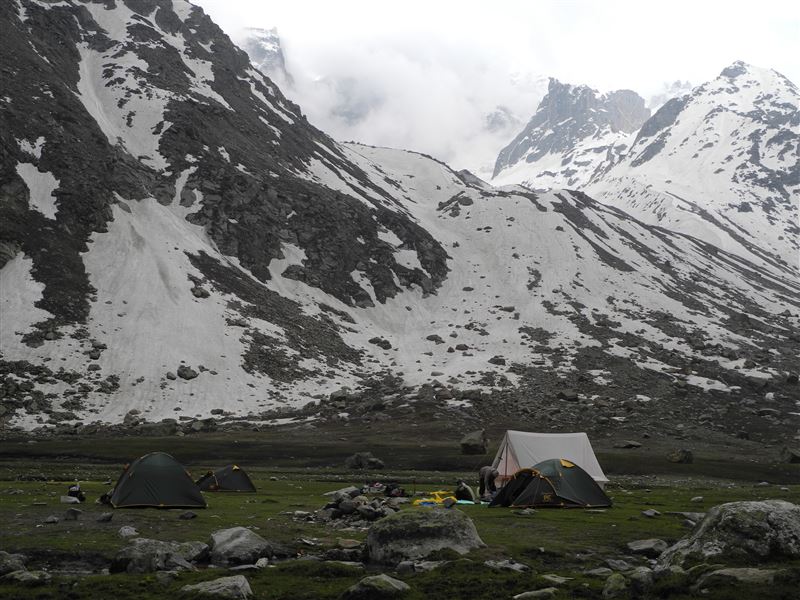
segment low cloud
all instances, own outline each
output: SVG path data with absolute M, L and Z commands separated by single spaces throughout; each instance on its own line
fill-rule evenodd
M 585 83 L 602 91 L 630 88 L 647 98 L 663 92 L 665 82 L 688 81 L 697 84 L 712 78 L 735 59 L 778 70 L 797 83 L 800 78 L 800 57 L 795 44 L 800 34 L 800 12 L 790 2 L 674 2 L 658 5 L 638 1 L 506 2 L 491 7 L 484 2 L 445 3 L 409 1 L 394 4 L 350 0 L 346 3 L 239 0 L 194 0 L 235 40 L 240 40 L 246 27 L 278 27 L 289 69 L 296 85 L 285 92 L 302 107 L 311 122 L 337 139 L 411 149 L 427 153 L 458 167 L 486 173 L 500 148 L 509 142 L 534 112 L 550 75 L 568 83 Z M 493 132 L 486 124 L 498 107 Z

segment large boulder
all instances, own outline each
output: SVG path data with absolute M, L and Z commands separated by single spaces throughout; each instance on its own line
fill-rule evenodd
M 659 558 L 660 564 L 683 566 L 686 561 L 716 562 L 734 559 L 755 563 L 771 560 L 800 559 L 800 506 L 781 500 L 765 500 L 727 503 L 711 508 L 704 519 L 693 533 L 666 550 Z
M 384 574 L 366 577 L 345 591 L 340 600 L 378 600 L 400 598 L 406 595 L 410 590 L 410 586 L 404 582 Z
M 475 548 L 484 546 L 471 519 L 465 514 L 457 510 L 439 509 L 427 509 L 416 511 L 403 511 L 387 517 L 373 524 L 368 531 L 366 545 L 369 558 L 372 562 L 395 564 L 405 560 L 417 560 L 425 558 L 437 550 L 449 548 L 463 555 Z
M 21 554 L 12 554 L 4 551 L 0 551 L 0 576 L 2 576 L 15 571 L 25 570 L 25 556 Z
M 481 429 L 468 433 L 461 439 L 460 443 L 461 453 L 465 455 L 481 455 L 486 454 L 488 447 L 488 439 L 485 430 Z
M 172 570 L 190 570 L 194 569 L 192 562 L 204 559 L 208 554 L 209 547 L 201 542 L 191 542 L 181 543 L 142 538 L 137 538 L 130 541 L 129 545 L 120 550 L 114 558 L 111 565 L 111 572 L 144 573 Z
M 253 593 L 248 581 L 242 574 L 234 576 L 224 577 L 209 581 L 191 585 L 186 585 L 181 588 L 181 592 L 192 597 L 210 597 L 237 600 L 246 600 L 252 597 Z
M 273 547 L 267 540 L 254 532 L 244 527 L 235 527 L 214 532 L 211 536 L 211 561 L 218 565 L 230 565 L 253 564 L 260 558 L 264 557 L 271 558 L 274 554 Z
M 349 457 L 345 461 L 345 467 L 349 469 L 383 469 L 384 465 L 383 461 L 376 457 L 370 452 L 358 452 Z

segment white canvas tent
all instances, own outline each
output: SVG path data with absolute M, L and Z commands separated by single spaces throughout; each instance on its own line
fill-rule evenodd
M 538 433 L 507 430 L 503 438 L 492 466 L 499 471 L 498 484 L 504 482 L 521 468 L 529 468 L 542 461 L 555 458 L 563 458 L 575 463 L 582 468 L 602 487 L 609 481 L 603 472 L 594 453 L 586 433 Z

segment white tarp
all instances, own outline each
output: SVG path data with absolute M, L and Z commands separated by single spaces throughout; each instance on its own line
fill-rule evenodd
M 532 467 L 543 460 L 564 458 L 583 468 L 602 487 L 608 480 L 598 462 L 586 433 L 539 433 L 508 430 L 504 436 L 492 465 L 499 471 L 498 483 L 507 480 L 519 469 Z

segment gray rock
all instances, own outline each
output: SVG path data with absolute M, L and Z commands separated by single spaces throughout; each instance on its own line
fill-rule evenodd
M 546 587 L 538 590 L 520 593 L 512 597 L 515 600 L 549 599 L 555 596 L 558 591 L 557 587 Z
M 784 447 L 781 451 L 781 460 L 786 463 L 800 463 L 800 449 L 796 448 Z
M 50 574 L 44 571 L 36 571 L 18 570 L 6 574 L 0 578 L 0 580 L 11 583 L 18 583 L 27 586 L 34 586 L 43 585 L 49 582 L 51 578 Z
M 745 560 L 751 564 L 768 561 L 800 558 L 800 506 L 781 500 L 765 500 L 726 503 L 712 508 L 694 532 L 665 551 L 658 560 L 661 565 L 682 565 L 687 558 L 706 560 L 723 560 L 732 559 Z
M 484 565 L 490 568 L 501 571 L 510 571 L 522 573 L 530 571 L 530 567 L 522 563 L 519 563 L 513 560 L 495 561 L 490 560 L 484 562 Z
M 625 449 L 634 449 L 639 448 L 643 445 L 641 443 L 631 440 L 624 440 L 614 444 L 614 448 Z
M 45 519 L 44 523 L 47 524 L 55 524 L 59 522 L 60 520 L 57 516 L 53 515 L 50 515 Z
M 642 511 L 641 512 L 642 515 L 648 518 L 654 518 L 661 515 L 662 514 L 658 511 L 654 509 L 647 509 Z
M 596 577 L 605 579 L 614 572 L 606 567 L 599 567 L 591 570 L 584 571 L 584 575 L 585 574 L 592 577 Z
M 65 511 L 62 517 L 64 521 L 77 521 L 83 513 L 83 511 L 79 509 L 74 508 L 70 508 Z
M 573 579 L 570 577 L 566 577 L 551 573 L 545 574 L 540 577 L 549 583 L 557 585 L 561 585 Z
M 198 372 L 191 368 L 185 365 L 180 365 L 177 370 L 177 376 L 185 380 L 190 380 L 199 376 Z
M 775 570 L 751 568 L 727 568 L 715 570 L 704 574 L 697 580 L 695 587 L 700 588 L 709 587 L 715 584 L 737 582 L 770 585 L 774 582 L 774 577 L 779 571 Z
M 693 454 L 690 450 L 686 449 L 678 449 L 667 455 L 667 460 L 674 463 L 685 464 L 693 464 Z
M 123 538 L 134 537 L 139 535 L 138 531 L 134 527 L 130 526 L 122 526 L 118 532 L 118 535 Z
M 245 600 L 251 597 L 253 593 L 248 581 L 244 575 L 236 575 L 221 578 L 197 584 L 182 586 L 181 591 L 194 597 L 198 596 L 203 597 L 212 597 L 235 600 Z
M 666 542 L 660 539 L 653 538 L 633 541 L 627 544 L 628 549 L 635 554 L 641 554 L 650 558 L 657 558 L 668 546 Z
M 704 497 L 702 496 L 696 496 L 692 498 L 691 498 L 690 502 L 695 503 L 701 503 L 704 501 Z
M 383 461 L 373 456 L 371 452 L 358 452 L 349 457 L 345 461 L 345 467 L 349 469 L 383 469 L 384 465 Z
M 211 536 L 211 560 L 214 564 L 225 565 L 253 564 L 260 558 L 264 557 L 271 558 L 274 554 L 272 545 L 262 537 L 249 529 L 242 527 L 235 527 L 214 532 Z
M 417 511 L 403 511 L 387 517 L 373 524 L 368 531 L 366 545 L 369 559 L 374 562 L 395 564 L 404 560 L 416 560 L 425 558 L 437 550 L 449 548 L 463 555 L 475 548 L 484 546 L 471 519 L 458 510 L 432 509 Z
M 181 520 L 189 520 L 194 519 L 198 516 L 195 512 L 191 511 L 186 511 L 182 513 L 177 517 Z
M 606 580 L 602 593 L 602 598 L 605 600 L 615 598 L 624 593 L 627 587 L 627 582 L 624 576 L 618 573 L 612 573 Z
M 113 518 L 113 513 L 109 512 L 104 512 L 99 515 L 96 520 L 98 522 L 110 522 Z
M 627 573 L 627 576 L 634 594 L 640 596 L 642 593 L 653 585 L 655 578 L 652 570 L 644 566 L 640 566 L 635 568 L 632 572 Z
M 400 598 L 408 594 L 410 587 L 404 582 L 384 574 L 366 577 L 347 590 L 340 596 L 341 600 L 376 600 L 396 598 Z
M 460 442 L 461 453 L 465 455 L 479 455 L 486 454 L 488 447 L 488 441 L 485 430 L 481 428 L 481 430 L 472 431 L 463 437 Z
M 25 556 L 21 554 L 12 554 L 4 551 L 0 551 L 0 576 L 16 571 L 25 570 Z
M 120 550 L 112 561 L 111 572 L 144 573 L 163 571 L 195 570 L 191 561 L 200 560 L 208 555 L 208 546 L 200 542 L 193 542 L 181 543 L 141 538 L 137 538 L 130 541 L 129 545 Z
M 60 503 L 67 504 L 80 504 L 80 500 L 76 497 L 72 496 L 60 496 Z

